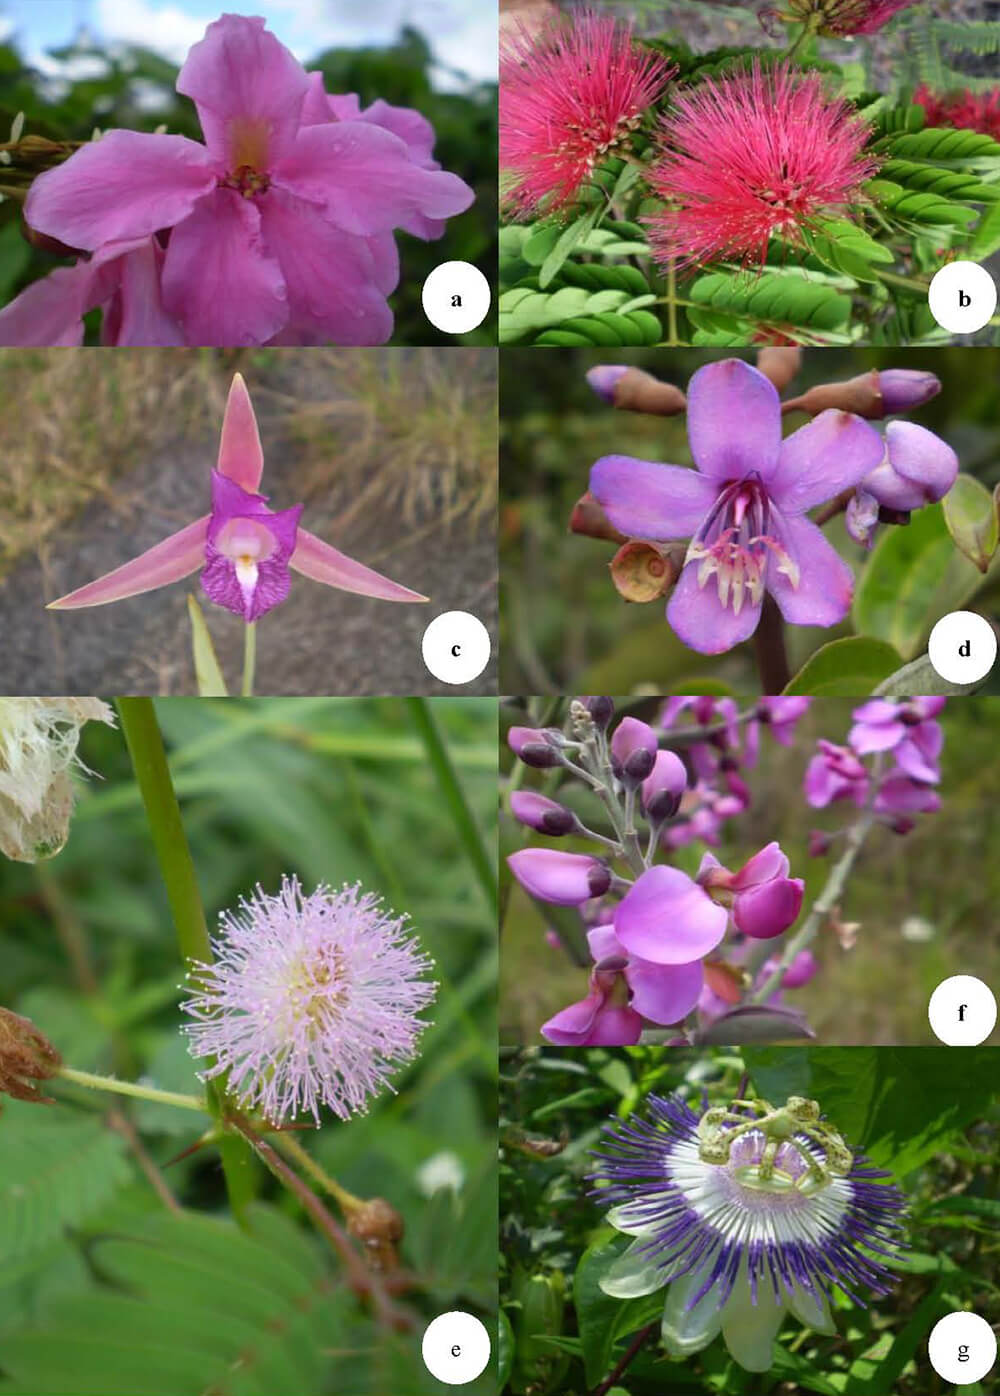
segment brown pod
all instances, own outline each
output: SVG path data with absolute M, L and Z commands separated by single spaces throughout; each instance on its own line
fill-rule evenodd
M 643 370 L 630 367 L 621 376 L 614 385 L 611 396 L 615 409 L 667 416 L 676 415 L 685 411 L 686 401 L 684 393 L 674 385 L 663 382 Z
M 52 1104 L 53 1100 L 41 1093 L 35 1083 L 54 1077 L 62 1063 L 61 1055 L 38 1028 L 30 1020 L 0 1007 L 0 1093 L 26 1102 Z
M 779 392 L 784 390 L 797 374 L 801 366 L 802 352 L 799 347 L 765 347 L 760 350 L 757 357 L 757 367 L 773 384 Z
M 627 542 L 627 538 L 609 522 L 600 503 L 588 490 L 575 504 L 569 522 L 569 531 L 586 536 L 621 543 Z
M 619 549 L 610 565 L 612 579 L 619 594 L 627 601 L 635 603 L 647 603 L 663 597 L 681 574 L 682 559 L 677 558 L 672 551 L 661 551 L 655 544 L 631 539 Z
M 878 371 L 874 369 L 843 382 L 816 385 L 799 397 L 783 404 L 783 413 L 796 410 L 815 415 L 825 410 L 832 409 L 853 413 L 868 419 L 878 420 L 885 416 L 885 407 L 879 383 Z

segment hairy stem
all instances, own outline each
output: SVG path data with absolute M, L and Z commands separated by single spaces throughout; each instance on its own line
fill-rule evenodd
M 770 595 L 765 595 L 760 621 L 754 635 L 755 656 L 764 695 L 781 694 L 791 678 L 785 643 L 784 622 L 776 604 Z
M 207 1100 L 193 1095 L 171 1092 L 63 1066 L 56 1071 L 56 1076 L 80 1086 L 155 1102 L 208 1115 L 211 1111 Z
M 253 695 L 256 660 L 256 624 L 248 621 L 245 625 L 244 634 L 244 657 L 241 688 L 241 696 L 248 697 Z
M 293 1136 L 279 1132 L 273 1136 L 275 1144 L 279 1151 L 295 1161 L 316 1183 L 333 1197 L 346 1218 L 365 1206 L 364 1200 L 353 1195 L 324 1170 Z

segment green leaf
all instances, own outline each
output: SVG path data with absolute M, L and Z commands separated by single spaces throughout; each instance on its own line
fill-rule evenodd
M 600 207 L 596 207 L 566 227 L 542 263 L 539 274 L 539 286 L 544 289 L 550 284 L 564 263 L 581 240 L 594 226 L 602 211 Z
M 802 276 L 765 273 L 758 278 L 719 272 L 701 276 L 692 285 L 689 296 L 694 303 L 729 315 L 746 316 L 760 320 L 798 325 L 820 330 L 833 330 L 847 323 L 851 307 L 851 299 L 823 282 L 811 282 Z
M 619 1237 L 612 1242 L 602 1241 L 591 1245 L 580 1259 L 573 1280 L 573 1293 L 588 1388 L 598 1384 L 611 1368 L 611 1357 L 622 1309 L 641 1301 L 624 1301 L 606 1294 L 599 1286 L 599 1280 L 627 1247 L 627 1238 Z
M 820 221 L 813 229 L 803 229 L 803 239 L 807 246 L 824 264 L 857 280 L 870 282 L 878 279 L 877 271 L 872 267 L 872 263 L 892 263 L 895 259 L 894 253 L 871 237 L 859 226 L 847 219 L 830 219 Z
M 986 682 L 986 678 L 972 684 L 957 684 L 944 679 L 932 666 L 929 655 L 925 654 L 902 667 L 877 686 L 873 695 L 886 697 L 933 696 L 954 696 L 976 692 Z
M 981 573 L 985 573 L 998 545 L 998 518 L 997 501 L 992 492 L 975 477 L 962 472 L 957 477 L 952 487 L 941 502 L 947 529 L 960 551 L 974 563 Z
M 548 330 L 537 336 L 535 343 L 539 345 L 586 344 L 612 347 L 653 344 L 661 338 L 661 326 L 657 317 L 643 307 L 656 298 L 650 296 L 636 298 L 628 302 L 618 312 L 606 311 L 599 314 L 570 318 L 558 329 Z
M 515 1355 L 515 1342 L 512 1328 L 505 1309 L 499 1311 L 497 1350 L 498 1376 L 497 1389 L 502 1392 L 510 1377 Z
M 43 1249 L 68 1226 L 77 1226 L 108 1201 L 132 1176 L 123 1139 L 90 1114 L 81 1116 L 65 1107 L 42 1106 L 14 1101 L 6 1104 L 0 1120 L 0 1254 L 8 1261 Z
M 0 304 L 6 303 L 12 296 L 19 279 L 27 269 L 31 256 L 31 248 L 21 233 L 20 219 L 7 222 L 0 230 Z
M 889 526 L 876 545 L 858 583 L 851 615 L 859 635 L 870 636 L 891 644 L 905 660 L 915 657 L 924 645 L 935 622 L 946 613 L 962 607 L 978 590 L 983 580 L 975 565 L 955 550 L 940 503 L 915 512 L 908 526 Z
M 201 607 L 193 594 L 187 596 L 188 611 L 192 629 L 192 651 L 199 696 L 206 697 L 228 696 L 228 692 Z
M 978 163 L 1000 161 L 1000 145 L 990 137 L 974 131 L 932 127 L 913 133 L 904 133 L 891 138 L 889 145 L 890 157 L 894 160 L 924 161 L 946 166 L 967 166 Z
M 968 246 L 968 255 L 973 260 L 982 261 L 996 253 L 1000 248 L 1000 204 L 995 204 L 983 214 Z
M 826 644 L 814 653 L 784 689 L 784 694 L 856 697 L 872 693 L 877 685 L 899 669 L 901 658 L 897 650 L 883 640 L 857 636 L 836 640 Z

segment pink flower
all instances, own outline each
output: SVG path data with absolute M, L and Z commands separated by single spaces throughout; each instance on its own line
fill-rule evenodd
M 804 883 L 802 879 L 788 877 L 790 862 L 776 842 L 772 842 L 748 860 L 735 874 L 722 867 L 712 853 L 704 854 L 697 879 L 701 886 L 732 893 L 732 915 L 736 930 L 754 939 L 769 939 L 785 933 L 798 917 L 803 899 Z
M 830 627 L 847 615 L 853 590 L 853 574 L 805 511 L 855 485 L 882 460 L 883 446 L 878 433 L 858 416 L 830 409 L 783 440 L 780 398 L 769 378 L 739 359 L 710 362 L 695 373 L 688 387 L 688 434 L 696 471 L 612 454 L 592 466 L 589 488 L 614 526 L 630 537 L 661 541 L 691 538 L 684 565 L 667 607 L 667 618 L 680 639 L 697 652 L 716 655 L 749 638 L 757 628 L 765 591 L 771 592 L 787 622 Z
M 389 338 L 393 320 L 385 298 L 399 276 L 392 230 L 405 226 L 430 236 L 428 221 L 461 213 L 472 201 L 472 191 L 456 176 L 436 169 L 421 141 L 417 159 L 413 147 L 371 113 L 344 120 L 320 111 L 315 83 L 259 19 L 225 14 L 191 50 L 177 80 L 177 90 L 195 102 L 205 137 L 204 147 L 183 137 L 113 129 L 34 181 L 24 209 L 28 222 L 40 232 L 95 254 L 112 245 L 168 232 L 162 271 L 162 305 L 190 345 L 297 343 L 377 344 Z
M 626 1002 L 617 1001 L 615 995 L 621 972 L 617 967 L 602 968 L 596 965 L 591 972 L 589 993 L 585 998 L 563 1009 L 541 1026 L 541 1034 L 554 1044 L 561 1046 L 632 1045 L 639 1042 L 642 1029 L 642 1019 L 639 1013 Z
M 848 799 L 860 808 L 867 800 L 869 775 L 866 766 L 847 748 L 820 738 L 818 744 L 819 750 L 807 767 L 804 784 L 807 801 L 813 808 L 822 808 L 836 801 Z
M 148 592 L 186 577 L 203 566 L 202 584 L 209 599 L 252 622 L 286 598 L 290 586 L 289 567 L 315 580 L 346 591 L 392 601 L 417 602 L 426 598 L 378 574 L 297 526 L 302 506 L 275 513 L 257 491 L 263 468 L 263 456 L 255 417 L 244 380 L 236 373 L 230 389 L 221 431 L 218 468 L 211 473 L 212 511 L 129 562 L 49 604 L 49 609 L 72 609 L 100 605 Z
M 802 231 L 825 217 L 843 214 L 862 199 L 864 182 L 875 174 L 878 163 L 864 152 L 870 129 L 845 102 L 829 97 L 818 74 L 801 75 L 785 65 L 764 69 L 756 59 L 751 70 L 708 79 L 680 96 L 662 126 L 663 152 L 648 175 L 652 189 L 669 207 L 648 219 L 654 254 L 665 263 L 701 264 L 721 259 L 764 264 L 772 237 L 800 243 Z
M 653 769 L 657 752 L 657 735 L 648 724 L 631 717 L 624 717 L 611 737 L 610 748 L 612 769 L 617 777 L 633 787 L 644 781 Z
M 820 32 L 837 37 L 848 37 L 853 35 L 873 33 L 880 29 L 897 13 L 913 4 L 917 0 L 805 0 L 806 4 L 823 15 L 823 22 Z M 803 0 L 797 0 L 798 8 L 802 8 Z
M 900 771 L 910 779 L 930 784 L 940 781 L 939 757 L 943 744 L 943 736 L 939 724 L 933 720 L 943 709 L 946 699 L 942 697 L 926 697 L 899 701 L 873 699 L 853 711 L 854 723 L 848 737 L 849 745 L 860 755 L 881 751 L 891 752 Z
M 614 933 L 626 954 L 659 965 L 686 965 L 704 956 L 723 940 L 728 920 L 727 911 L 714 902 L 703 889 L 680 869 L 664 865 L 655 865 L 642 873 L 614 910 Z
M 1000 140 L 1000 88 L 976 93 L 965 90 L 937 95 L 924 85 L 914 93 L 913 101 L 925 109 L 927 127 L 948 127 L 973 130 L 990 136 L 995 140 Z
M 775 739 L 783 746 L 791 745 L 796 727 L 799 721 L 809 709 L 813 699 L 806 697 L 782 697 L 763 697 L 757 703 L 756 716 L 758 721 L 767 725 Z
M 679 809 L 682 797 L 687 787 L 688 779 L 686 768 L 678 756 L 670 750 L 664 749 L 657 752 L 651 774 L 643 781 L 641 789 L 641 801 L 647 817 L 654 822 L 661 822 L 674 816 Z
M 194 963 L 189 970 L 190 997 L 182 1006 L 194 1021 L 184 1027 L 192 1056 L 214 1058 L 201 1074 L 204 1080 L 229 1071 L 229 1089 L 245 1108 L 258 1109 L 275 1124 L 308 1112 L 320 1123 L 320 1107 L 325 1105 L 343 1120 L 366 1110 L 369 1100 L 386 1086 L 392 1071 L 415 1057 L 417 1040 L 425 1025 L 416 1015 L 432 1001 L 437 986 L 424 978 L 431 965 L 406 930 L 406 919 L 382 908 L 379 898 L 356 885 L 335 890 L 322 885 L 306 896 L 296 878 L 284 878 L 278 895 L 268 896 L 260 888 L 234 912 L 224 912 L 213 944 L 214 963 Z
M 567 906 L 580 905 L 594 897 L 602 896 L 611 886 L 611 875 L 607 867 L 594 857 L 544 848 L 527 848 L 514 853 L 507 858 L 508 865 L 518 882 L 533 896 L 545 902 Z
M 534 35 L 521 28 L 503 42 L 500 59 L 499 128 L 501 170 L 510 173 L 514 182 L 507 197 L 517 215 L 526 217 L 560 208 L 573 200 L 598 163 L 625 145 L 676 70 L 660 54 L 633 44 L 630 26 L 623 26 L 613 17 L 579 12 L 568 20 L 551 22 Z

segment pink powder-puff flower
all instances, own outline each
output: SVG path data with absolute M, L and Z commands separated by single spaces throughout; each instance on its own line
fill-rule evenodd
M 518 882 L 533 896 L 545 902 L 568 906 L 581 905 L 592 898 L 602 896 L 611 886 L 611 873 L 603 863 L 594 857 L 544 848 L 527 848 L 516 852 L 507 858 L 508 865 Z
M 370 119 L 306 121 L 302 113 L 312 82 L 294 56 L 266 29 L 264 19 L 224 14 L 191 50 L 177 80 L 177 90 L 196 104 L 206 144 L 178 136 L 112 129 L 33 182 L 24 212 L 31 227 L 68 245 L 96 254 L 109 245 L 156 235 L 167 244 L 161 274 L 163 308 L 193 345 L 245 345 L 272 342 L 378 344 L 392 333 L 392 315 L 385 298 L 397 281 L 398 266 L 391 233 L 420 219 L 440 220 L 461 212 L 471 204 L 474 194 L 459 178 L 416 158 L 400 135 Z
M 223 420 L 217 469 L 211 475 L 212 511 L 129 562 L 49 604 L 49 609 L 75 609 L 103 604 L 138 595 L 182 579 L 202 567 L 202 585 L 210 600 L 236 613 L 250 624 L 286 598 L 290 586 L 289 567 L 314 580 L 346 591 L 392 601 L 419 602 L 427 599 L 344 555 L 298 525 L 302 505 L 275 513 L 257 491 L 263 468 L 263 456 L 255 416 L 244 381 L 237 373 L 232 382 Z
M 391 1072 L 413 1059 L 424 1022 L 416 1015 L 432 1001 L 437 986 L 424 977 L 432 966 L 407 930 L 406 920 L 383 908 L 379 898 L 355 885 L 336 890 L 322 885 L 307 896 L 295 877 L 285 878 L 277 895 L 266 895 L 260 887 L 233 912 L 223 912 L 213 944 L 214 963 L 192 963 L 188 976 L 190 998 L 181 1006 L 193 1021 L 184 1026 L 191 1055 L 215 1059 L 201 1074 L 204 1080 L 229 1072 L 228 1088 L 245 1108 L 259 1110 L 275 1124 L 306 1112 L 319 1124 L 323 1105 L 342 1119 L 365 1112 L 371 1099 L 389 1084 Z
M 869 787 L 869 773 L 862 761 L 848 748 L 820 739 L 818 743 L 819 750 L 809 763 L 805 775 L 804 788 L 807 801 L 813 808 L 821 808 L 839 800 L 850 800 L 860 808 L 866 803 Z
M 845 102 L 829 96 L 818 73 L 804 75 L 784 65 L 765 68 L 756 60 L 750 70 L 708 79 L 680 96 L 662 126 L 663 151 L 649 171 L 650 186 L 668 207 L 648 219 L 653 254 L 665 264 L 701 264 L 721 260 L 763 265 L 771 238 L 801 244 L 803 233 L 825 218 L 843 215 L 862 200 L 864 183 L 876 173 L 878 163 L 864 152 L 871 128 Z
M 871 34 L 881 29 L 896 14 L 914 4 L 917 0 L 785 0 L 780 9 L 768 8 L 763 14 L 777 14 L 780 18 L 814 23 L 819 34 L 834 37 L 848 37 Z
M 777 842 L 772 842 L 752 857 L 735 874 L 721 866 L 713 854 L 706 852 L 699 869 L 698 883 L 705 888 L 731 894 L 733 923 L 738 931 L 754 939 L 770 939 L 784 933 L 798 917 L 803 900 L 804 884 L 802 879 L 788 877 L 790 863 Z
M 507 199 L 516 216 L 527 217 L 558 210 L 573 201 L 597 164 L 624 146 L 676 71 L 660 54 L 633 43 L 631 28 L 610 17 L 585 12 L 549 23 L 532 35 L 521 27 L 502 43 L 500 62 L 499 115 L 500 167 L 512 180 Z
M 965 90 L 937 95 L 923 84 L 914 94 L 913 101 L 925 109 L 927 127 L 946 127 L 974 130 L 1000 141 L 1000 87 L 981 92 L 972 92 Z
M 623 456 L 605 456 L 591 468 L 590 487 L 613 526 L 631 537 L 661 541 L 691 538 L 682 572 L 667 606 L 667 619 L 683 641 L 697 652 L 716 655 L 749 638 L 757 628 L 765 591 L 771 592 L 787 622 L 830 627 L 847 615 L 853 591 L 853 574 L 805 511 L 858 484 L 882 460 L 883 444 L 878 433 L 858 416 L 830 408 L 783 441 L 780 398 L 769 378 L 741 360 L 729 359 L 705 365 L 695 373 L 688 387 L 688 434 L 696 471 Z
M 725 934 L 728 918 L 726 910 L 715 903 L 705 890 L 680 869 L 665 865 L 655 865 L 641 874 L 615 909 L 613 924 L 615 935 L 627 954 L 658 965 L 685 965 L 701 958 L 719 944 Z

